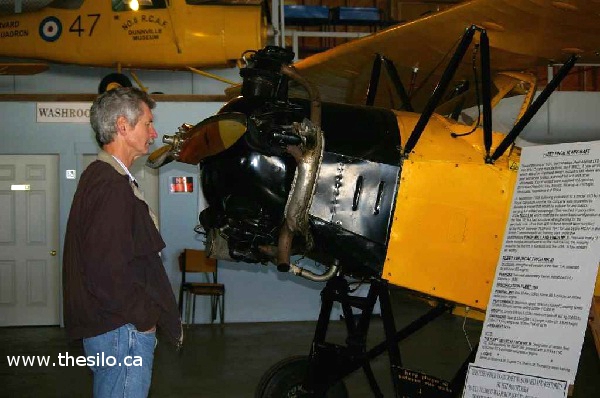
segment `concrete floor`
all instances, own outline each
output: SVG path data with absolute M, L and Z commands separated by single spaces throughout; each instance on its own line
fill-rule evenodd
M 262 375 L 271 365 L 288 356 L 308 354 L 316 322 L 284 322 L 272 323 L 209 325 L 197 325 L 186 327 L 185 349 L 178 353 L 165 343 L 157 346 L 151 394 L 151 398 L 186 397 L 253 397 L 255 388 Z M 67 344 L 63 330 L 57 327 L 0 328 L 0 397 L 91 397 L 92 373 L 85 367 L 8 367 L 6 355 L 47 355 L 56 360 L 58 354 L 83 355 L 81 343 Z M 463 330 L 463 319 L 448 314 L 399 344 L 404 366 L 445 379 L 450 379 L 469 351 Z M 600 361 L 591 337 L 587 332 L 574 389 L 574 398 L 600 398 Z M 386 397 L 393 397 L 387 356 L 383 354 L 372 362 L 373 370 Z M 356 372 L 344 380 L 351 397 L 356 398 L 373 396 L 362 372 Z M 396 323 L 400 328 L 424 310 L 422 305 L 401 303 L 396 312 Z M 374 317 L 369 336 L 369 346 L 384 340 L 380 318 Z M 340 343 L 346 338 L 343 322 L 336 321 L 330 326 L 329 341 Z M 481 326 L 480 322 L 467 320 L 465 329 L 472 343 L 477 342 Z

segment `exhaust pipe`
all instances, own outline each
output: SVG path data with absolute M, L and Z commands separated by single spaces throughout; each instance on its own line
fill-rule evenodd
M 281 72 L 304 87 L 308 94 L 311 102 L 310 121 L 306 120 L 299 124 L 295 123 L 294 127 L 304 142 L 298 146 L 289 145 L 286 149 L 294 158 L 297 164 L 296 171 L 284 213 L 284 221 L 279 234 L 277 250 L 277 264 L 278 270 L 286 272 L 290 270 L 290 259 L 293 239 L 295 235 L 300 234 L 305 238 L 307 249 L 311 248 L 313 243 L 308 226 L 308 211 L 311 205 L 319 171 L 322 161 L 324 146 L 324 137 L 320 128 L 321 116 L 321 100 L 317 89 L 301 76 L 297 72 L 292 66 L 282 65 Z

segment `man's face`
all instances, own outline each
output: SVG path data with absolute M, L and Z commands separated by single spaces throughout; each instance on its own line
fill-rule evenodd
M 153 116 L 151 111 L 145 103 L 142 103 L 143 112 L 136 125 L 132 126 L 127 125 L 126 130 L 127 134 L 125 136 L 127 143 L 135 158 L 147 154 L 149 151 L 149 146 L 153 143 L 155 138 L 158 136 L 153 124 Z

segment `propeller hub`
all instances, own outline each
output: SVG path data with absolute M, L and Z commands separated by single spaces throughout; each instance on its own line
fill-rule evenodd
M 162 141 L 165 144 L 174 145 L 176 140 L 176 135 L 164 135 Z

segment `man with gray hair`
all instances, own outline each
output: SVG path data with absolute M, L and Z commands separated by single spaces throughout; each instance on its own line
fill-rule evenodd
M 138 189 L 137 184 L 129 169 L 135 159 L 147 153 L 157 134 L 153 124 L 152 110 L 156 103 L 144 92 L 135 88 L 120 88 L 102 93 L 91 106 L 90 119 L 96 140 L 101 148 L 97 160 L 88 166 L 81 176 L 72 204 L 66 231 L 63 266 L 65 326 L 70 339 L 83 339 L 84 350 L 94 377 L 93 387 L 94 397 L 147 397 L 150 387 L 157 328 L 179 347 L 182 341 L 181 322 L 176 302 L 159 254 L 165 245 L 158 231 L 157 220 Z

